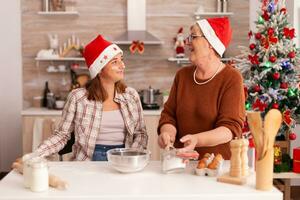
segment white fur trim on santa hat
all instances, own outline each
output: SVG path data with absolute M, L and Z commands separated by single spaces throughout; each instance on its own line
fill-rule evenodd
M 226 49 L 224 45 L 218 37 L 213 29 L 209 23 L 206 19 L 201 20 L 197 21 L 197 23 L 201 29 L 205 37 L 215 50 L 218 54 L 222 57 L 222 56 Z
M 115 44 L 111 44 L 103 50 L 101 54 L 96 58 L 94 62 L 90 65 L 89 70 L 91 77 L 91 79 L 95 78 L 97 75 L 106 64 L 115 56 L 120 53 L 124 54 L 123 53 L 123 51 Z

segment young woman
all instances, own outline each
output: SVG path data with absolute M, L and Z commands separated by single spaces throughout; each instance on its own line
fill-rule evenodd
M 75 135 L 75 142 L 73 146 L 73 154 L 72 159 L 77 160 L 84 160 L 103 161 L 107 160 L 106 153 L 110 149 L 123 147 L 138 148 L 146 148 L 148 138 L 144 121 L 141 104 L 138 93 L 132 88 L 126 86 L 123 82 L 125 66 L 123 60 L 123 52 L 118 46 L 107 41 L 100 35 L 85 47 L 84 51 L 84 55 L 91 77 L 91 81 L 83 88 L 76 89 L 70 92 L 67 101 L 63 110 L 62 117 L 58 127 L 50 138 L 44 141 L 35 152 L 41 156 L 47 156 L 59 152 L 65 145 L 70 138 L 73 131 Z

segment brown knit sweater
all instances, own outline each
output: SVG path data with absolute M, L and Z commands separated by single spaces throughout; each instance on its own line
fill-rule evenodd
M 234 136 L 241 136 L 243 123 L 245 118 L 243 80 L 240 73 L 230 65 L 226 65 L 221 72 L 214 77 L 211 81 L 203 85 L 198 85 L 193 81 L 194 66 L 181 68 L 177 73 L 171 89 L 168 101 L 165 103 L 158 126 L 158 134 L 160 134 L 160 129 L 162 125 L 168 123 L 174 125 L 177 130 L 176 140 L 174 146 L 178 148 L 184 145 L 178 140 L 185 135 L 198 133 L 211 130 L 221 126 L 225 126 L 231 130 Z M 229 142 L 212 147 L 197 147 L 196 149 L 201 157 L 206 153 L 221 153 L 225 159 L 230 159 L 230 151 Z M 200 82 L 205 80 L 196 80 Z

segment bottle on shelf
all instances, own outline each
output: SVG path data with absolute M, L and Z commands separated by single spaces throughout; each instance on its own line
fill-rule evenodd
M 217 11 L 218 13 L 222 12 L 223 8 L 222 10 L 222 0 L 217 0 Z
M 43 107 L 47 107 L 48 103 L 47 105 L 47 96 L 50 92 L 51 93 L 49 88 L 48 81 L 47 82 L 46 80 L 45 85 L 43 96 L 43 104 L 42 105 Z
M 228 9 L 228 0 L 222 0 L 222 12 L 226 13 L 228 11 L 227 7 Z

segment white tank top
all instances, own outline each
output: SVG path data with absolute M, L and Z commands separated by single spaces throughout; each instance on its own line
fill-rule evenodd
M 103 111 L 102 115 L 100 131 L 97 138 L 96 143 L 96 144 L 109 145 L 120 145 L 124 144 L 124 141 L 126 130 L 123 118 L 120 110 L 114 110 L 110 111 Z

